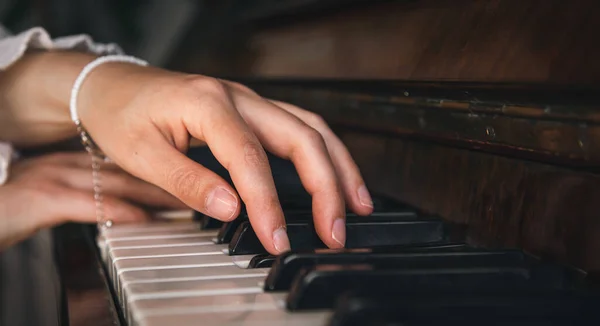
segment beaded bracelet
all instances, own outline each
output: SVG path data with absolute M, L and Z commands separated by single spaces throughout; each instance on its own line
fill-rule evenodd
M 97 58 L 84 67 L 75 81 L 71 90 L 70 105 L 70 113 L 72 121 L 74 122 L 80 135 L 82 144 L 90 155 L 92 160 L 92 178 L 94 194 L 94 198 L 96 206 L 96 216 L 99 230 L 103 230 L 112 226 L 112 220 L 105 217 L 103 206 L 103 201 L 100 170 L 102 162 L 109 160 L 94 142 L 83 126 L 78 115 L 77 104 L 78 95 L 81 87 L 87 76 L 97 67 L 105 63 L 114 62 L 118 62 L 136 64 L 142 66 L 148 66 L 147 62 L 131 56 L 117 55 L 110 55 Z
M 8 180 L 10 165 L 14 155 L 14 151 L 10 143 L 0 142 L 0 186 L 4 185 L 7 180 Z

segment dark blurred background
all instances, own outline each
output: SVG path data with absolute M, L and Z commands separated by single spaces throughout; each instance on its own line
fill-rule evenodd
M 0 22 L 12 32 L 17 33 L 34 26 L 42 26 L 54 37 L 88 33 L 97 42 L 118 44 L 129 54 L 144 58 L 155 65 L 180 70 L 190 70 L 196 61 L 203 56 L 234 56 L 237 48 L 245 47 L 245 40 L 253 28 L 263 21 L 284 23 L 290 17 L 297 18 L 305 14 L 321 14 L 362 3 L 374 3 L 387 1 L 342 0 L 145 0 L 0 0 Z
M 32 26 L 44 26 L 54 37 L 84 33 L 89 34 L 98 42 L 116 42 L 128 53 L 146 59 L 155 65 L 177 70 L 228 77 L 249 76 L 361 79 L 438 80 L 505 82 L 600 83 L 600 44 L 597 33 L 600 29 L 600 0 L 487 0 L 483 1 L 463 0 L 45 0 L 0 0 L 0 21 L 13 31 L 18 32 Z
M 156 65 L 169 66 L 177 53 L 187 41 L 194 40 L 191 46 L 201 44 L 203 38 L 210 34 L 212 22 L 207 8 L 219 3 L 223 6 L 228 1 L 180 0 L 47 0 L 0 0 L 0 19 L 7 28 L 16 33 L 33 26 L 43 26 L 55 37 L 84 33 L 91 35 L 97 42 L 113 42 L 118 44 L 128 53 L 145 58 Z

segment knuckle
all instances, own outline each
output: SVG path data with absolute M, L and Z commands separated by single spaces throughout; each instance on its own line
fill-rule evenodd
M 311 125 L 314 128 L 318 130 L 323 130 L 321 129 L 329 128 L 327 123 L 325 119 L 320 115 L 312 112 L 307 112 L 306 120 L 310 126 Z
M 275 212 L 280 209 L 281 205 L 277 197 L 275 196 L 267 196 L 259 207 L 261 212 Z
M 234 88 L 242 92 L 254 95 L 258 95 L 255 91 L 248 87 L 242 84 L 235 82 L 231 82 L 230 85 Z
M 266 154 L 264 150 L 260 144 L 253 140 L 246 139 L 243 146 L 244 154 L 244 158 L 246 163 L 253 166 L 264 166 L 268 165 L 268 160 Z
M 306 127 L 302 132 L 302 138 L 304 139 L 304 143 L 308 146 L 318 148 L 323 148 L 324 144 L 324 141 L 323 137 L 320 132 L 319 132 L 315 129 L 310 127 Z
M 199 94 L 218 96 L 218 97 L 226 95 L 227 91 L 226 86 L 222 82 L 215 78 L 195 76 L 190 80 L 190 84 L 194 91 L 201 93 Z
M 202 187 L 202 176 L 198 172 L 188 168 L 182 168 L 174 170 L 170 174 L 168 180 L 168 188 L 175 194 L 182 197 L 191 199 L 198 198 L 203 198 L 202 195 L 204 191 L 204 187 Z
M 192 112 L 197 112 L 199 107 L 203 112 L 214 112 L 213 109 L 225 106 L 229 97 L 227 87 L 217 79 L 213 78 L 194 76 L 188 79 L 185 89 L 184 96 L 188 101 L 187 109 Z M 192 114 L 191 116 L 196 116 L 196 114 Z

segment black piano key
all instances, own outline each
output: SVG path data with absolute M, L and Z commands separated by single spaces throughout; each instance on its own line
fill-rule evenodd
M 399 245 L 419 243 L 432 243 L 447 240 L 449 233 L 449 226 L 439 219 L 431 218 L 419 218 L 413 215 L 404 213 L 396 214 L 381 213 L 365 217 L 353 215 L 347 216 L 346 227 L 346 248 L 361 248 L 377 246 Z M 292 250 L 307 250 L 326 247 L 319 238 L 311 221 L 306 221 L 305 217 L 299 216 L 300 221 L 287 221 L 287 231 Z M 249 222 L 241 223 L 229 245 L 229 254 L 234 255 L 267 253 L 260 243 Z
M 294 221 L 304 220 L 309 222 L 312 218 L 312 208 L 310 198 L 302 196 L 296 197 L 289 196 L 280 200 L 286 219 Z M 394 202 L 388 199 L 384 199 L 377 197 L 373 198 L 375 210 L 373 216 L 398 215 L 403 215 L 412 216 L 416 215 L 415 210 L 405 205 Z M 215 242 L 218 244 L 223 244 L 230 243 L 239 225 L 249 219 L 247 214 L 244 210 L 235 220 L 221 224 L 220 229 Z
M 230 243 L 238 227 L 244 222 L 249 220 L 247 212 L 244 209 L 241 214 L 235 219 L 229 222 L 223 223 L 215 240 L 215 243 L 220 244 Z M 283 209 L 286 214 L 310 214 L 311 210 L 311 206 L 310 197 L 306 198 L 301 196 L 299 197 L 287 197 L 284 199 L 280 199 L 280 203 Z
M 598 307 L 599 301 L 598 295 L 589 295 L 573 292 L 540 290 L 535 292 L 517 291 L 513 293 L 495 295 L 491 293 L 484 294 L 454 293 L 452 295 L 442 294 L 431 296 L 418 294 L 410 297 L 386 296 L 375 296 L 351 291 L 338 298 L 334 312 L 329 322 L 329 326 L 373 325 L 372 321 L 376 321 L 382 325 L 446 325 L 453 324 L 465 326 L 474 325 L 584 325 L 584 321 L 597 323 L 599 319 Z
M 221 244 L 225 244 L 230 242 L 238 227 L 244 222 L 248 221 L 247 216 L 238 216 L 237 218 L 229 222 L 224 223 L 220 228 L 214 243 Z
M 200 219 L 200 227 L 202 230 L 206 230 L 219 229 L 223 224 L 223 222 L 206 215 L 202 215 L 204 216 Z
M 268 268 L 272 267 L 273 263 L 275 262 L 276 256 L 271 255 L 267 254 L 259 254 L 252 258 L 248 266 L 248 268 Z
M 372 197 L 374 212 L 379 212 L 400 211 L 404 211 L 417 212 L 417 210 L 413 207 L 386 197 L 378 195 L 373 195 Z
M 204 214 L 197 211 L 194 211 L 194 213 L 192 219 L 195 221 L 201 221 L 203 219 L 205 215 Z
M 449 266 L 454 268 L 461 267 L 511 266 L 518 267 L 530 264 L 533 259 L 527 256 L 523 252 L 515 250 L 506 250 L 488 251 L 471 248 L 459 251 L 454 247 L 438 246 L 435 245 L 414 250 L 409 247 L 399 248 L 395 250 L 373 250 L 365 249 L 332 251 L 324 252 L 319 250 L 303 252 L 289 252 L 279 255 L 264 282 L 264 291 L 288 291 L 297 274 L 303 269 L 310 268 L 318 264 L 339 265 L 353 265 L 366 263 L 378 269 L 389 268 L 435 268 Z
M 377 296 L 388 296 L 392 295 L 402 298 L 409 298 L 416 295 L 429 295 L 434 296 L 443 293 L 487 292 L 491 291 L 505 293 L 516 290 L 541 288 L 542 284 L 532 281 L 532 275 L 528 268 L 504 267 L 451 268 L 440 266 L 440 268 L 420 268 L 378 269 L 374 266 L 369 264 L 345 265 L 318 265 L 302 270 L 295 279 L 286 300 L 286 305 L 289 310 L 329 309 L 333 307 L 336 299 L 349 290 L 361 291 Z
M 223 223 L 219 231 L 215 240 L 215 243 L 220 244 L 225 244 L 230 243 L 235 233 L 241 224 L 245 222 L 249 221 L 248 215 L 244 211 L 244 214 L 240 214 L 237 218 L 229 222 Z M 307 216 L 311 212 L 302 210 L 297 212 L 292 211 L 286 211 L 287 213 L 293 216 L 294 214 L 303 216 Z

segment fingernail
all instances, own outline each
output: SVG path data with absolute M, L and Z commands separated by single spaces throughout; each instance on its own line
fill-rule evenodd
M 332 238 L 337 242 L 343 247 L 345 246 L 346 237 L 346 233 L 345 220 L 341 218 L 339 218 L 334 221 L 332 229 Z
M 232 218 L 237 208 L 238 202 L 236 197 L 230 192 L 226 188 L 218 187 L 208 196 L 207 200 L 206 205 L 209 215 L 210 215 L 216 218 L 228 221 Z
M 286 231 L 283 227 L 281 227 L 273 232 L 273 242 L 276 250 L 281 253 L 290 250 L 290 243 Z
M 357 191 L 360 203 L 364 206 L 368 207 L 373 208 L 373 203 L 370 195 L 365 185 L 362 185 Z

